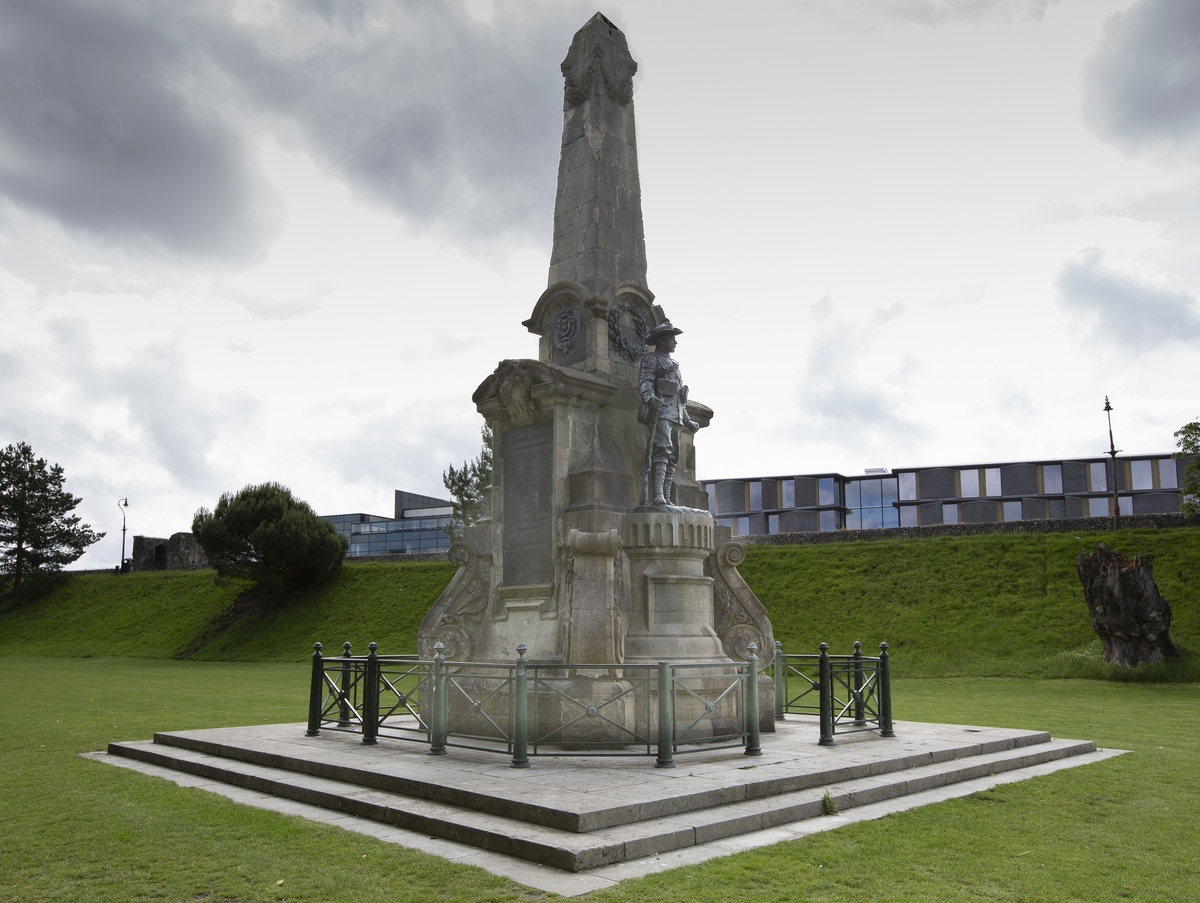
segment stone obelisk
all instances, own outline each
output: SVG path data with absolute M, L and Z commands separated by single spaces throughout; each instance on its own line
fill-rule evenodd
M 564 120 L 548 287 L 523 325 L 540 338 L 538 360 L 503 360 L 472 396 L 494 435 L 493 483 L 479 519 L 449 553 L 460 570 L 421 624 L 418 643 L 424 657 L 441 641 L 450 660 L 509 661 L 523 643 L 531 660 L 557 664 L 592 681 L 609 675 L 619 693 L 617 663 L 720 662 L 743 658 L 751 641 L 764 653 L 774 642 L 765 609 L 736 571 L 744 552 L 709 515 L 706 492 L 696 483 L 693 432 L 675 430 L 669 504 L 647 505 L 646 474 L 656 425 L 646 419 L 645 380 L 638 381 L 648 338 L 676 332 L 648 288 L 634 122 L 633 79 L 637 69 L 622 32 L 599 12 L 575 35 L 564 62 Z M 706 426 L 714 413 L 678 390 L 679 416 L 692 430 Z

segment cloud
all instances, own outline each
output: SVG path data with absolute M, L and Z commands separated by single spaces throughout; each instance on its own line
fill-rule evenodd
M 419 229 L 437 228 L 454 240 L 475 244 L 531 237 L 546 238 L 557 163 L 562 83 L 557 64 L 592 10 L 579 2 L 544 7 L 498 3 L 489 21 L 479 21 L 462 2 L 411 3 L 319 0 L 257 7 L 254 17 L 239 19 L 223 0 L 195 3 L 66 0 L 0 0 L 0 198 L 104 242 L 182 257 L 247 262 L 259 260 L 277 231 L 277 209 L 255 159 L 255 138 L 271 131 L 288 146 L 301 147 L 363 197 L 398 214 Z
M 949 22 L 1009 21 L 1019 19 L 1040 22 L 1051 5 L 1059 0 L 862 0 L 850 7 L 842 0 L 823 0 L 834 13 L 857 15 L 866 14 L 885 19 L 902 20 L 925 25 L 937 25 Z
M 1091 331 L 1127 348 L 1147 350 L 1175 342 L 1192 342 L 1200 338 L 1200 306 L 1195 298 L 1186 293 L 1149 282 L 1105 266 L 1103 251 L 1097 248 L 1084 250 L 1079 258 L 1064 265 L 1055 280 L 1060 308 L 1079 316 Z
M 251 162 L 244 142 L 229 120 L 212 105 L 196 79 L 197 58 L 178 17 L 153 4 L 136 8 L 119 2 L 100 5 L 79 0 L 0 0 L 0 192 L 16 205 L 39 212 L 70 229 L 113 242 L 140 245 L 186 257 L 250 260 L 259 254 L 274 230 L 270 203 Z
M 1125 150 L 1138 151 L 1157 146 L 1168 146 L 1195 154 L 1197 140 L 1200 136 L 1200 5 L 1193 0 L 1142 0 L 1110 21 L 1099 50 L 1087 70 L 1085 116 L 1092 128 L 1104 139 Z
M 871 368 L 860 366 L 860 356 L 876 339 L 884 336 L 889 323 L 904 315 L 904 304 L 897 302 L 887 308 L 876 309 L 869 322 L 854 326 L 831 319 L 825 319 L 824 331 L 816 337 L 810 347 L 807 366 L 799 381 L 797 404 L 815 423 L 812 429 L 854 436 L 857 447 L 865 448 L 876 442 L 900 435 L 910 438 L 922 436 L 923 430 L 919 425 L 903 418 L 897 412 L 902 408 L 904 383 L 918 368 L 911 356 L 903 357 L 886 382 L 868 382 L 857 374 L 872 372 Z M 846 341 L 849 334 L 855 334 L 855 341 Z
M 213 36 L 212 53 L 255 109 L 287 124 L 309 150 L 363 196 L 392 209 L 419 227 L 441 227 L 473 240 L 545 233 L 553 193 L 561 119 L 562 80 L 558 67 L 573 34 L 590 17 L 591 9 L 580 3 L 525 13 L 516 4 L 498 5 L 490 22 L 477 21 L 461 3 L 369 3 L 353 26 L 321 16 L 319 23 L 288 15 L 263 27 L 248 26 Z
M 89 470 L 101 467 L 128 469 L 132 462 L 157 465 L 180 487 L 207 491 L 225 479 L 222 467 L 211 464 L 218 445 L 232 434 L 241 442 L 250 442 L 259 404 L 248 392 L 214 393 L 191 379 L 186 371 L 184 350 L 179 341 L 165 341 L 141 347 L 129 361 L 111 364 L 98 359 L 95 342 L 82 320 L 60 319 L 46 323 L 47 338 L 37 346 L 25 345 L 0 353 L 0 396 L 7 400 L 0 410 L 0 436 L 34 437 L 55 447 L 88 450 L 81 458 Z

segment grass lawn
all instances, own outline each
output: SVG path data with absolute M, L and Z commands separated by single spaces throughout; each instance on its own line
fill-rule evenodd
M 221 797 L 83 759 L 78 752 L 102 749 L 109 740 L 148 738 L 154 730 L 304 720 L 307 671 L 303 663 L 251 664 L 105 659 L 39 659 L 0 657 L 0 724 L 0 899 L 8 901 L 81 900 L 346 901 L 481 901 L 544 898 L 484 872 L 295 818 L 239 806 Z M 898 718 L 1050 729 L 1057 736 L 1094 738 L 1102 745 L 1133 749 L 1130 755 L 797 841 L 631 882 L 588 898 L 597 901 L 845 900 L 852 897 L 911 901 L 1177 901 L 1198 899 L 1200 784 L 1195 780 L 1200 742 L 1200 685 L 959 678 L 896 681 L 895 705 Z

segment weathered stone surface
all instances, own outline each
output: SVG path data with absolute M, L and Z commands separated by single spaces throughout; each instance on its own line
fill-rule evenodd
M 1090 556 L 1080 551 L 1077 561 L 1077 570 L 1095 631 L 1102 641 L 1106 660 L 1125 667 L 1131 667 L 1145 662 L 1178 658 L 1180 654 L 1169 638 L 1171 615 L 1169 604 L 1160 594 L 1154 580 L 1151 560 L 1138 555 L 1131 561 L 1100 543 Z
M 202 549 L 192 533 L 177 533 L 168 538 L 163 538 L 134 535 L 131 556 L 131 569 L 135 571 L 168 570 L 193 570 L 206 569 L 210 566 Z

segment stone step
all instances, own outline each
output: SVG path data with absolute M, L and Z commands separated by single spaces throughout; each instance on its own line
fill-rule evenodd
M 516 807 L 505 814 L 410 795 L 365 784 L 193 749 L 186 745 L 155 742 L 113 743 L 108 752 L 264 793 L 413 830 L 575 873 L 819 816 L 827 791 L 841 811 L 979 777 L 1017 770 L 1096 750 L 1090 741 L 1045 740 L 901 769 L 890 768 L 877 774 L 852 775 L 852 765 L 816 771 L 829 779 L 812 785 L 812 774 L 790 776 L 809 785 L 798 789 L 781 789 L 787 782 L 783 777 L 748 782 L 758 793 L 731 800 L 728 793 L 706 791 L 709 805 L 659 813 L 650 805 L 637 817 L 583 830 L 570 830 L 527 819 L 528 807 Z M 465 799 L 495 799 L 494 795 L 479 791 Z M 684 796 L 681 806 L 697 802 Z M 426 790 L 421 781 L 409 782 Z M 295 757 L 284 757 L 294 767 Z
M 486 757 L 486 764 L 464 774 L 458 766 L 457 751 L 444 758 L 424 756 L 416 744 L 363 746 L 355 734 L 331 733 L 307 739 L 292 725 L 273 725 L 255 729 L 251 739 L 243 729 L 155 733 L 155 743 L 307 774 L 579 833 L 848 781 L 1048 743 L 1051 735 L 1040 731 L 1000 731 L 968 728 L 945 742 L 920 746 L 885 740 L 888 755 L 853 755 L 867 735 L 851 735 L 844 747 L 807 746 L 801 759 L 792 754 L 778 759 L 742 759 L 746 766 L 731 770 L 727 764 L 676 756 L 677 770 L 699 776 L 691 782 L 652 782 L 649 777 L 632 794 L 604 783 L 603 773 L 614 765 L 614 759 L 590 759 L 598 777 L 598 793 L 563 795 L 530 792 L 529 783 L 504 780 L 514 775 L 503 756 Z M 641 769 L 653 776 L 657 770 L 645 758 L 622 760 L 624 774 Z M 542 773 L 560 759 L 538 759 L 527 774 Z M 593 775 L 570 778 L 570 789 L 578 789 L 580 781 L 597 780 Z

